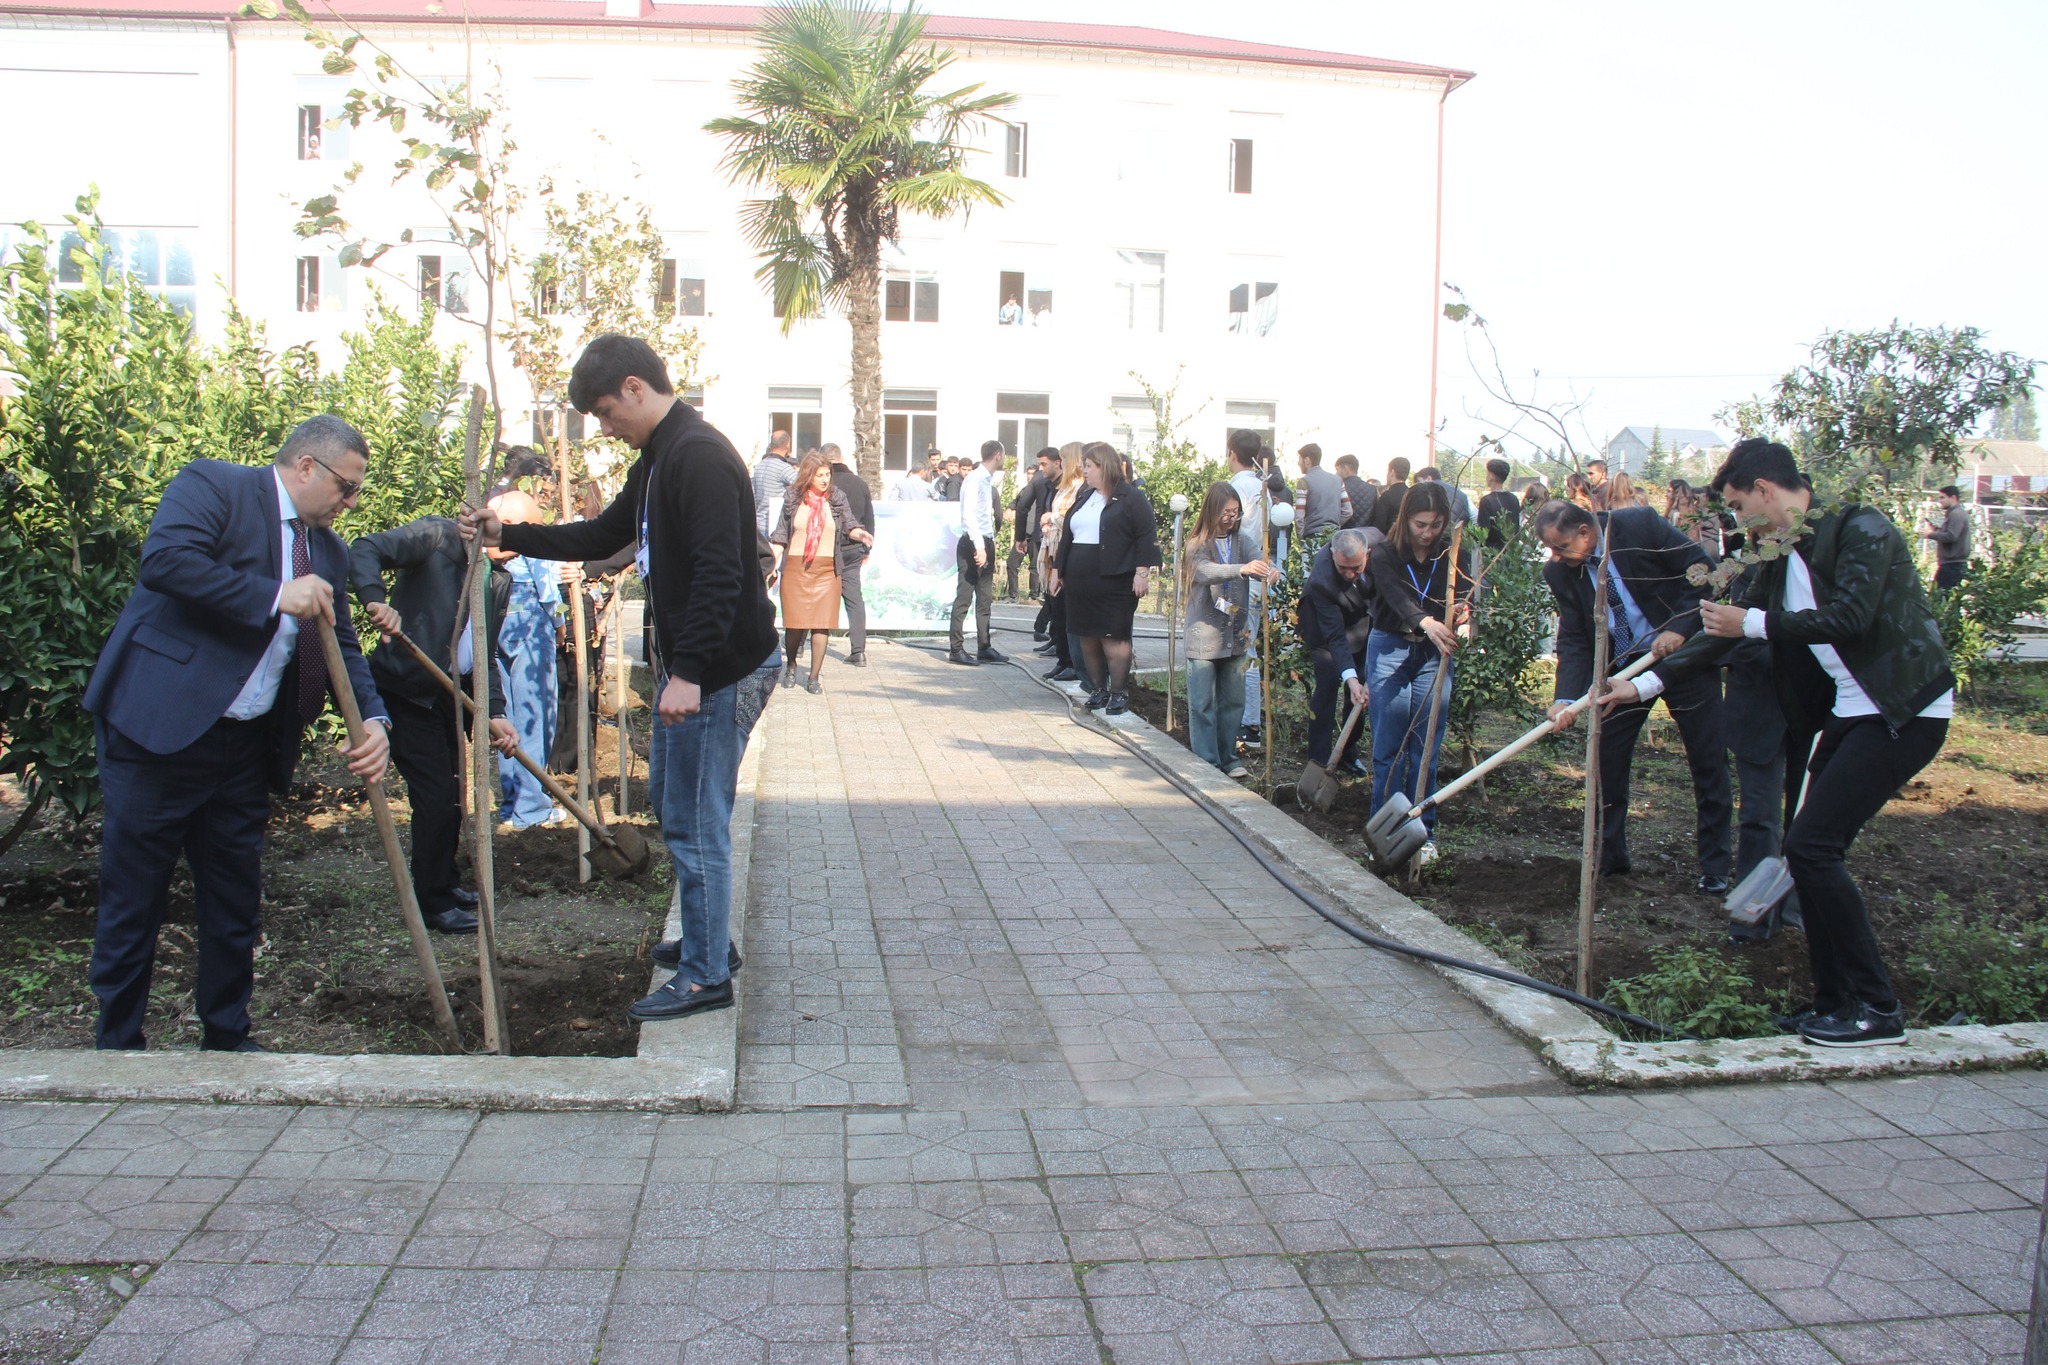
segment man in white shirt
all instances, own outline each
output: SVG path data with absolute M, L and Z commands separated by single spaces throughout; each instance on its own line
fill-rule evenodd
M 1237 492 L 1241 506 L 1240 528 L 1262 555 L 1266 552 L 1269 492 L 1263 469 L 1262 440 L 1256 431 L 1240 429 L 1231 431 L 1227 445 L 1227 465 L 1231 487 Z M 1246 667 L 1239 743 L 1252 750 L 1261 746 L 1261 672 L 1256 662 Z M 1264 583 L 1251 583 L 1251 609 L 1254 614 L 1264 609 Z M 1260 636 L 1255 625 L 1253 633 L 1254 647 Z
M 1952 714 L 1956 681 L 1909 542 L 1879 509 L 1855 505 L 1820 507 L 1788 448 L 1758 437 L 1733 446 L 1711 486 L 1738 518 L 1765 522 L 1758 539 L 1780 551 L 1752 570 L 1740 605 L 1701 600 L 1702 633 L 1632 683 L 1617 683 L 1602 702 L 1605 707 L 1627 707 L 1710 670 L 1740 639 L 1768 640 L 1786 731 L 1787 761 L 1804 767 L 1803 796 L 1785 834 L 1783 852 L 1797 892 L 1808 941 L 1814 1000 L 1780 1021 L 1813 1045 L 1847 1048 L 1903 1042 L 1903 1012 L 1876 942 L 1862 896 L 1843 859 L 1864 824 L 1940 752 Z
M 982 445 L 980 462 L 963 477 L 960 490 L 963 531 L 958 543 L 958 585 L 951 615 L 949 662 L 965 666 L 1006 661 L 1006 656 L 993 648 L 991 638 L 998 492 L 995 482 L 1007 459 L 1003 443 L 991 439 Z M 978 649 L 974 656 L 965 652 L 964 621 L 970 604 L 975 608 Z

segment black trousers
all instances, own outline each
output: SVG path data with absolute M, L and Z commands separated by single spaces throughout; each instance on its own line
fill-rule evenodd
M 1942 590 L 1952 590 L 1962 584 L 1967 568 L 1967 562 L 1938 563 L 1934 586 Z
M 455 907 L 453 893 L 457 885 L 456 859 L 461 829 L 462 758 L 454 730 L 453 699 L 445 695 L 430 706 L 397 696 L 386 699 L 392 722 L 391 760 L 406 782 L 412 813 L 411 873 L 414 890 L 423 914 L 432 915 Z
M 1896 996 L 1877 945 L 1860 891 L 1846 869 L 1844 855 L 1863 825 L 1939 752 L 1948 729 L 1948 720 L 1915 718 L 1894 733 L 1879 716 L 1831 720 L 1822 732 L 1812 763 L 1805 804 L 1788 829 L 1783 847 L 1804 918 L 1816 1004 L 1827 1011 L 1859 1002 L 1886 1009 L 1897 1007 Z M 1788 753 L 1801 754 L 1812 735 L 1791 735 Z
M 1701 874 L 1726 877 L 1731 869 L 1730 830 L 1732 799 L 1722 718 L 1722 685 L 1718 669 L 1670 685 L 1660 697 L 1678 725 L 1690 769 L 1696 807 L 1696 853 Z M 1637 704 L 1620 708 L 1604 719 L 1601 740 L 1602 872 L 1611 872 L 1631 865 L 1626 826 L 1634 748 L 1652 706 Z
M 843 601 L 846 609 L 849 633 L 849 652 L 856 654 L 864 652 L 866 637 L 866 617 L 862 583 L 862 572 L 866 556 L 860 556 L 838 566 Z
M 1013 542 L 1013 547 L 1007 558 L 1007 574 L 1006 595 L 1014 601 L 1017 597 L 1018 573 L 1020 562 L 1028 562 L 1029 567 L 1027 580 L 1030 596 L 1038 596 L 1041 592 L 1037 566 L 1037 542 L 1019 540 Z
M 1062 667 L 1076 667 L 1076 659 L 1071 648 L 1071 638 L 1067 628 L 1067 602 L 1064 592 L 1046 597 L 1040 616 L 1044 621 L 1050 642 L 1054 645 L 1056 662 Z
M 1333 759 L 1331 752 L 1341 715 L 1348 715 L 1348 698 L 1340 674 L 1344 665 L 1330 649 L 1318 647 L 1310 652 L 1316 680 L 1312 694 L 1307 756 L 1312 761 L 1331 766 Z M 1362 721 L 1354 730 L 1344 752 L 1333 757 L 1339 764 L 1354 757 L 1360 738 L 1368 730 Z M 1346 660 L 1363 684 L 1365 677 L 1364 652 L 1360 651 Z
M 1778 699 L 1768 656 L 1761 647 L 1751 654 L 1743 647 L 1728 666 L 1725 687 L 1724 724 L 1735 762 L 1739 803 L 1734 879 L 1739 881 L 1765 859 L 1779 855 L 1784 805 L 1786 761 L 1784 715 Z
M 965 618 L 970 605 L 974 608 L 978 648 L 985 651 L 991 648 L 991 631 L 995 568 L 994 541 L 984 538 L 982 542 L 986 562 L 979 566 L 975 564 L 973 540 L 964 535 L 959 538 L 957 549 L 958 583 L 950 621 L 950 643 L 953 650 L 964 651 Z
M 195 1003 L 206 1047 L 229 1049 L 247 1037 L 261 894 L 261 861 L 269 804 L 265 785 L 272 721 L 267 715 L 251 721 L 220 720 L 191 745 L 173 755 L 152 754 L 97 717 L 94 722 L 103 804 L 100 894 L 89 980 L 100 1006 L 95 1041 L 99 1049 L 141 1049 L 154 957 L 173 870 L 182 852 L 193 877 L 198 957 Z

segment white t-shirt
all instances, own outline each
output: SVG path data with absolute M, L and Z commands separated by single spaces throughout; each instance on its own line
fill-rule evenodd
M 1847 718 L 1878 715 L 1880 710 L 1855 680 L 1837 650 L 1830 644 L 1816 643 L 1809 646 L 1816 659 L 1836 682 L 1837 694 L 1833 710 L 1836 717 Z M 1808 567 L 1803 556 L 1795 551 L 1788 556 L 1784 606 L 1787 611 L 1813 610 L 1817 604 Z M 1953 717 L 1954 693 L 1946 691 L 1919 713 L 1919 717 L 1947 719 Z M 1768 619 L 1759 609 L 1751 609 L 1745 620 L 1745 633 L 1763 637 L 1764 629 L 1758 618 Z
M 1071 521 L 1072 541 L 1076 544 L 1099 545 L 1101 520 L 1104 503 L 1099 493 L 1092 495 L 1073 512 Z

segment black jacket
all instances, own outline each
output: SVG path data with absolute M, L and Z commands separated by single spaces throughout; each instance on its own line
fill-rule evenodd
M 1410 485 L 1405 483 L 1389 484 L 1380 489 L 1372 510 L 1368 525 L 1391 537 L 1393 528 Z
M 1688 570 L 1695 564 L 1711 568 L 1711 560 L 1698 544 L 1651 508 L 1637 506 L 1597 515 L 1621 580 L 1655 634 L 1668 630 L 1690 638 L 1701 630 L 1698 606 L 1704 590 L 1687 579 Z M 1570 700 L 1586 694 L 1591 685 L 1593 647 L 1596 556 L 1576 569 L 1555 558 L 1544 565 L 1544 578 L 1558 607 L 1556 699 Z M 1651 639 L 1634 641 L 1638 651 L 1649 647 Z
M 1816 606 L 1796 613 L 1783 607 L 1788 566 L 1783 555 L 1747 572 L 1748 585 L 1739 605 L 1767 612 L 1766 630 L 1781 706 L 1790 722 L 1809 735 L 1825 722 L 1834 704 L 1832 681 L 1811 654 L 1812 644 L 1833 645 L 1852 676 L 1895 730 L 1957 684 L 1940 632 L 1915 565 L 1912 547 L 1880 509 L 1848 504 L 1827 510 L 1812 526 L 1796 550 L 1807 563 Z M 1714 666 L 1741 641 L 1701 635 L 1657 665 L 1655 672 L 1667 683 Z
M 1011 504 L 1013 532 L 1017 541 L 1036 545 L 1042 536 L 1038 518 L 1051 508 L 1054 483 L 1043 477 L 1041 473 L 1035 472 L 1025 482 Z
M 1421 622 L 1425 616 L 1445 620 L 1452 575 L 1448 569 L 1450 538 L 1441 538 L 1433 558 L 1422 564 L 1400 554 L 1391 540 L 1373 549 L 1368 569 L 1373 583 L 1372 627 L 1413 641 L 1424 638 Z M 1467 545 L 1461 547 L 1456 573 L 1458 600 L 1468 600 L 1475 573 L 1473 550 Z
M 1480 499 L 1476 513 L 1476 519 L 1489 549 L 1498 549 L 1505 545 L 1511 531 L 1522 526 L 1522 503 L 1520 497 L 1504 489 L 1488 493 Z
M 636 540 L 644 504 L 650 564 L 647 579 L 648 650 L 658 673 L 696 684 L 707 694 L 730 685 L 757 669 L 776 645 L 774 614 L 755 560 L 757 537 L 752 489 L 746 467 L 728 440 L 687 403 L 677 400 L 634 462 L 620 493 L 595 519 L 556 526 L 507 525 L 501 540 L 507 550 L 538 557 L 582 560 L 607 556 Z
M 1378 498 L 1378 489 L 1358 475 L 1352 475 L 1342 480 L 1351 504 L 1351 513 L 1344 523 L 1345 528 L 1363 528 L 1369 525 Z
M 872 535 L 876 526 L 872 496 L 864 480 L 853 469 L 835 463 L 832 476 L 833 487 L 843 494 L 858 526 Z M 838 543 L 836 549 L 836 566 L 841 573 L 864 560 L 870 552 L 867 546 L 851 538 L 852 524 L 838 527 Z
M 1296 628 L 1303 644 L 1310 649 L 1328 649 L 1337 654 L 1337 641 L 1342 641 L 1353 657 L 1363 652 L 1372 624 L 1374 588 L 1370 569 L 1349 583 L 1337 571 L 1331 547 L 1318 550 L 1300 600 Z M 1373 551 L 1374 560 L 1391 552 L 1384 544 Z
M 1123 485 L 1102 509 L 1098 571 L 1107 577 L 1134 572 L 1137 568 L 1159 566 L 1163 561 L 1156 537 L 1156 519 L 1148 495 L 1131 485 Z M 1065 519 L 1060 547 L 1054 566 L 1064 575 L 1068 570 L 1074 513 L 1099 494 L 1087 488 L 1076 498 Z
M 401 615 L 403 632 L 431 656 L 449 676 L 456 676 L 450 644 L 461 603 L 466 565 L 466 549 L 453 519 L 430 515 L 386 531 L 358 537 L 349 548 L 350 581 L 357 600 L 366 606 L 385 602 Z M 369 656 L 369 666 L 382 694 L 430 707 L 447 694 L 402 644 L 381 642 Z M 494 566 L 488 580 L 486 630 L 496 656 L 497 628 L 509 603 L 512 575 Z M 497 669 L 490 670 L 490 714 L 495 717 L 506 713 Z M 394 571 L 397 576 L 387 596 L 382 574 Z

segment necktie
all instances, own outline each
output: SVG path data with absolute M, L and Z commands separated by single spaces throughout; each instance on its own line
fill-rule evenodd
M 1618 575 L 1613 571 L 1611 555 L 1602 559 L 1602 572 L 1607 575 L 1609 587 L 1608 602 L 1610 613 L 1611 659 L 1617 660 L 1627 657 L 1634 643 L 1634 636 L 1622 598 Z
M 301 724 L 308 723 L 318 716 L 324 704 L 327 687 L 327 670 L 324 652 L 317 636 L 317 628 L 312 622 L 301 620 L 295 644 L 297 671 L 297 714 Z M 292 532 L 292 576 L 296 578 L 311 574 L 309 545 L 304 520 L 294 517 L 289 522 Z

